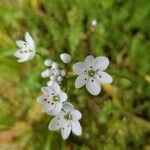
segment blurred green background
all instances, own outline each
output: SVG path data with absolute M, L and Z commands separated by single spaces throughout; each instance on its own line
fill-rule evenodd
M 0 0 L 0 150 L 94 150 L 150 150 L 150 57 L 150 0 L 53 0 Z M 114 82 L 110 85 L 103 85 L 101 94 L 95 97 L 91 96 L 83 87 L 81 90 L 75 89 L 73 84 L 70 84 L 70 97 L 69 101 L 73 103 L 75 107 L 81 111 L 83 115 L 81 122 L 83 129 L 83 133 L 81 137 L 71 135 L 68 140 L 63 141 L 59 132 L 50 132 L 47 127 L 51 119 L 51 117 L 41 112 L 41 108 L 35 99 L 41 94 L 40 88 L 46 85 L 46 81 L 40 78 L 41 72 L 44 68 L 42 58 L 38 56 L 31 60 L 21 64 L 17 63 L 16 59 L 13 55 L 17 48 L 15 44 L 15 40 L 22 39 L 25 31 L 28 31 L 36 41 L 37 51 L 44 54 L 49 58 L 55 59 L 61 52 L 67 52 L 71 54 L 74 62 L 81 61 L 89 54 L 96 56 L 105 56 L 109 57 L 111 63 L 107 71 L 113 76 Z M 91 23 L 93 19 L 97 19 L 97 26 L 93 27 Z

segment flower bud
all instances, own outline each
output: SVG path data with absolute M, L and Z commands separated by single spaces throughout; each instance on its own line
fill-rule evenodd
M 46 78 L 50 76 L 50 69 L 47 69 L 41 73 L 41 76 L 44 78 Z
M 66 73 L 66 71 L 64 70 L 61 71 L 61 76 L 65 77 Z
M 50 60 L 48 59 L 44 61 L 45 66 L 49 67 L 52 66 L 53 62 Z
M 65 53 L 64 53 L 60 55 L 61 60 L 65 63 L 69 63 L 71 60 L 71 56 L 69 54 Z
M 55 62 L 53 62 L 52 67 L 54 69 L 58 69 L 59 67 L 59 65 Z

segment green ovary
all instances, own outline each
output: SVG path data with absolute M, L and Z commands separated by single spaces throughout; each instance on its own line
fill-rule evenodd
M 94 76 L 95 72 L 94 70 L 90 70 L 89 69 L 88 74 L 90 77 Z
M 71 118 L 70 114 L 66 114 L 65 116 L 64 114 L 64 119 L 69 120 L 71 120 Z

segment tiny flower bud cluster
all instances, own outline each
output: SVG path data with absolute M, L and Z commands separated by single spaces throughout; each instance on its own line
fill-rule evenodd
M 50 84 L 52 82 L 58 82 L 56 83 L 61 84 L 61 82 L 65 76 L 66 75 L 66 71 L 60 68 L 60 67 L 57 63 L 52 61 L 48 59 L 44 61 L 44 65 L 48 68 L 42 72 L 41 75 L 43 78 L 48 78 L 51 80 L 47 83 Z

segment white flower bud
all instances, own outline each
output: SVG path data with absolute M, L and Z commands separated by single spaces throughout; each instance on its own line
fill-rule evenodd
M 60 75 L 61 71 L 60 69 L 55 69 L 54 72 L 55 77 L 56 76 Z
M 49 67 L 52 66 L 53 62 L 50 60 L 48 59 L 44 61 L 45 66 Z
M 93 25 L 91 26 L 95 26 L 93 27 L 97 26 L 97 20 L 95 19 L 93 19 L 91 24 Z
M 63 77 L 62 76 L 58 76 L 58 79 L 57 79 L 60 83 L 63 79 Z
M 58 69 L 59 67 L 59 65 L 55 62 L 53 62 L 52 67 L 54 69 Z
M 44 78 L 46 78 L 50 76 L 50 69 L 47 69 L 41 73 L 41 76 Z
M 69 54 L 65 53 L 64 53 L 60 55 L 61 60 L 65 63 L 69 63 L 71 60 L 71 56 Z
M 62 70 L 61 72 L 61 76 L 65 77 L 66 73 L 66 70 Z
M 55 81 L 56 80 L 56 76 L 52 76 L 51 75 L 50 80 Z

